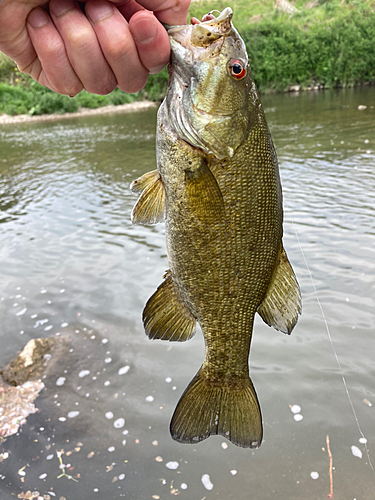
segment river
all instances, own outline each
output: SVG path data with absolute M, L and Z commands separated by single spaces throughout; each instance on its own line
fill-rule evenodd
M 284 197 L 284 245 L 300 282 L 303 298 L 303 313 L 290 338 L 266 326 L 260 319 L 256 319 L 251 355 L 251 373 L 261 404 L 264 422 L 264 442 L 258 450 L 241 449 L 217 435 L 194 446 L 175 443 L 169 435 L 169 422 L 178 399 L 204 359 L 204 344 L 200 330 L 190 342 L 173 344 L 146 339 L 141 320 L 144 304 L 160 283 L 167 264 L 163 223 L 151 227 L 131 226 L 130 213 L 137 197 L 128 190 L 131 181 L 155 167 L 156 110 L 24 124 L 0 125 L 0 367 L 10 361 L 29 339 L 53 335 L 66 338 L 70 349 L 55 365 L 35 403 L 39 411 L 29 416 L 18 432 L 0 445 L 0 500 L 9 500 L 30 490 L 39 492 L 40 497 L 71 500 L 166 499 L 178 495 L 182 499 L 319 500 L 330 492 L 327 434 L 333 459 L 333 499 L 374 500 L 375 475 L 368 458 L 375 462 L 375 374 L 374 352 L 375 312 L 375 88 L 358 89 L 263 96 L 262 100 L 279 158 Z

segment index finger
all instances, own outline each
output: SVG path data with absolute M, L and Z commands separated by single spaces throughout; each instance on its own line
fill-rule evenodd
M 188 8 L 190 4 L 190 0 L 137 0 L 137 3 L 146 9 L 153 12 L 160 22 L 171 25 L 175 25 L 186 24 Z M 123 1 L 125 0 L 111 0 L 113 3 L 118 5 L 119 7 L 124 6 L 132 0 Z

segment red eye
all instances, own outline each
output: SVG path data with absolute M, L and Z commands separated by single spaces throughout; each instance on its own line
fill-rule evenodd
M 244 78 L 246 74 L 246 68 L 245 68 L 243 63 L 239 60 L 232 60 L 229 65 L 229 69 L 230 73 L 235 79 L 240 80 Z

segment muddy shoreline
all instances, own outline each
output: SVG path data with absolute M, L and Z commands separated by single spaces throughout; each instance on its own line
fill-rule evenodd
M 141 101 L 137 102 L 118 105 L 109 105 L 94 109 L 81 108 L 78 112 L 59 114 L 50 114 L 31 116 L 26 114 L 22 115 L 11 116 L 6 114 L 0 115 L 0 125 L 40 122 L 47 121 L 51 121 L 81 117 L 117 113 L 134 112 L 140 110 L 156 107 L 157 103 L 149 101 Z

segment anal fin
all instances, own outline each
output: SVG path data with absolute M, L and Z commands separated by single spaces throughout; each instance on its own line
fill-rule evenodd
M 165 210 L 165 190 L 159 173 L 157 170 L 149 172 L 133 182 L 130 187 L 133 192 L 141 194 L 132 211 L 131 218 L 133 224 L 155 224 L 164 220 Z
M 283 247 L 280 252 L 279 261 L 276 268 L 270 285 L 265 298 L 259 307 L 257 311 L 265 323 L 287 334 L 291 333 L 297 321 L 302 309 L 300 289 L 296 277 Z
M 172 341 L 184 341 L 188 340 L 194 335 L 196 320 L 190 312 L 180 296 L 169 271 L 165 274 L 165 279 L 148 301 L 143 312 L 143 320 L 145 331 L 150 339 L 158 339 Z

